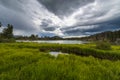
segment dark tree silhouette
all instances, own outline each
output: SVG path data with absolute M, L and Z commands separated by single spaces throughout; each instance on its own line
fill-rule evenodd
M 13 25 L 8 24 L 7 27 L 8 28 L 4 28 L 2 33 L 2 37 L 8 39 L 13 38 Z
M 2 24 L 0 21 L 0 26 L 1 28 Z

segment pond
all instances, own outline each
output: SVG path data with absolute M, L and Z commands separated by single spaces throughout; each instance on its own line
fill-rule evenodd
M 69 54 L 65 53 L 55 51 L 52 51 L 48 53 L 51 54 L 51 55 L 56 57 L 60 54 L 67 55 Z
M 31 42 L 44 43 L 52 43 L 65 44 L 80 44 L 89 43 L 86 41 L 74 40 L 32 40 L 34 41 L 26 40 L 17 40 L 17 42 Z

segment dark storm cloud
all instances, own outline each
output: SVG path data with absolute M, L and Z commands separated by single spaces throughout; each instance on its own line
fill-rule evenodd
M 54 31 L 55 29 L 55 27 L 47 27 L 43 28 L 45 31 Z
M 52 21 L 50 20 L 43 19 L 40 26 L 43 27 L 48 27 L 50 25 L 48 24 L 52 24 Z
M 35 27 L 33 26 L 35 26 L 32 20 L 31 19 L 33 18 L 28 17 L 30 16 L 26 14 L 26 11 L 24 11 L 24 7 L 21 6 L 25 4 L 23 4 L 19 1 L 21 0 L 8 0 L 10 1 L 6 0 L 0 0 L 0 21 L 2 22 L 3 26 L 6 26 L 8 23 L 13 25 L 14 26 L 14 30 L 17 30 L 13 32 L 16 32 L 14 33 L 18 35 L 21 34 L 19 35 L 24 34 L 22 35 L 26 34 L 25 35 L 31 34 L 30 33 L 35 31 Z
M 21 29 L 21 30 L 24 30 L 24 29 L 27 30 L 31 28 L 33 28 L 33 25 L 31 24 L 31 21 L 29 20 L 29 18 L 25 17 L 22 15 L 16 12 L 14 12 L 8 9 L 4 9 L 4 10 L 2 10 L 2 11 L 4 11 L 4 13 L 1 12 L 0 17 L 1 17 L 1 20 L 0 20 L 3 23 L 3 25 L 5 25 L 9 23 L 9 24 L 12 24 L 15 25 L 16 27 L 15 27 L 16 29 Z M 2 9 L 2 8 L 1 8 Z M 1 10 L 0 11 L 1 11 Z M 4 15 L 5 15 L 5 16 Z M 18 18 L 18 19 L 17 19 Z M 31 26 L 30 25 L 31 25 Z M 29 27 L 28 27 L 29 26 Z
M 6 0 L 0 0 L 0 4 L 7 8 L 13 9 L 14 10 L 19 10 L 17 11 L 23 10 L 19 7 L 20 5 L 19 1 L 21 0 L 8 0 L 10 1 Z
M 93 28 L 88 29 L 86 28 L 87 29 L 82 29 L 78 27 L 78 28 L 75 29 L 73 28 L 70 29 L 69 27 L 67 30 L 67 27 L 65 32 L 64 30 L 64 34 L 67 35 L 77 36 L 84 35 L 90 35 L 101 32 L 107 31 L 111 31 L 115 30 L 120 29 L 120 25 L 104 24 L 101 24 L 97 25 L 90 25 L 93 26 L 98 26 Z M 77 34 L 76 35 L 76 33 L 77 33 Z
M 50 20 L 43 19 L 40 26 L 43 30 L 48 31 L 53 31 L 58 27 L 55 26 L 50 25 L 52 24 L 52 21 Z
M 34 33 L 37 33 L 45 36 L 46 35 L 51 36 L 55 35 L 64 36 L 76 36 L 89 35 L 100 32 L 111 30 L 120 29 L 120 0 L 114 0 L 116 1 L 110 0 L 67 0 L 0 0 L 0 20 L 3 24 L 3 26 L 5 26 L 9 23 L 14 25 L 14 30 L 15 34 L 21 34 L 26 35 Z
M 95 0 L 37 0 L 44 5 L 48 10 L 59 16 L 61 16 L 66 15 L 66 16 L 72 13 L 80 7 L 85 5 L 94 1 Z

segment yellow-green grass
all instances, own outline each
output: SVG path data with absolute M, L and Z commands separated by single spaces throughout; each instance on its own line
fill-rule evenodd
M 93 56 L 97 58 L 103 59 L 116 60 L 120 60 L 120 46 L 115 46 L 113 45 L 111 50 L 104 50 L 96 49 L 96 45 L 94 44 L 74 44 L 70 45 L 66 44 L 60 45 L 62 44 L 42 44 L 42 46 L 40 46 L 40 51 L 46 52 L 49 51 L 61 51 L 66 53 L 70 53 L 83 56 Z
M 0 46 L 0 80 L 120 80 L 120 62 L 119 60 L 115 61 L 113 61 L 95 58 L 91 56 L 86 57 L 74 55 L 74 53 L 69 55 L 60 55 L 57 57 L 51 56 L 47 51 L 45 52 L 40 52 L 40 48 L 45 48 L 47 49 L 45 50 L 50 50 L 46 48 L 52 47 L 57 47 L 59 48 L 61 46 L 66 48 L 75 47 L 80 47 L 80 49 L 87 48 L 94 49 L 95 45 L 94 44 L 70 45 L 49 44 L 48 44 L 29 43 L 1 43 Z M 120 50 L 120 46 L 112 46 L 112 51 L 119 54 Z M 107 52 L 109 51 L 104 51 Z

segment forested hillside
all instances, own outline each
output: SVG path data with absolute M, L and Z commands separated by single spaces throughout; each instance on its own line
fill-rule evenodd
M 80 38 L 83 40 L 93 41 L 104 40 L 108 40 L 112 42 L 116 42 L 115 41 L 120 39 L 120 30 L 116 30 L 118 31 L 109 31 L 96 34 L 92 35 L 88 37 L 86 37 Z

